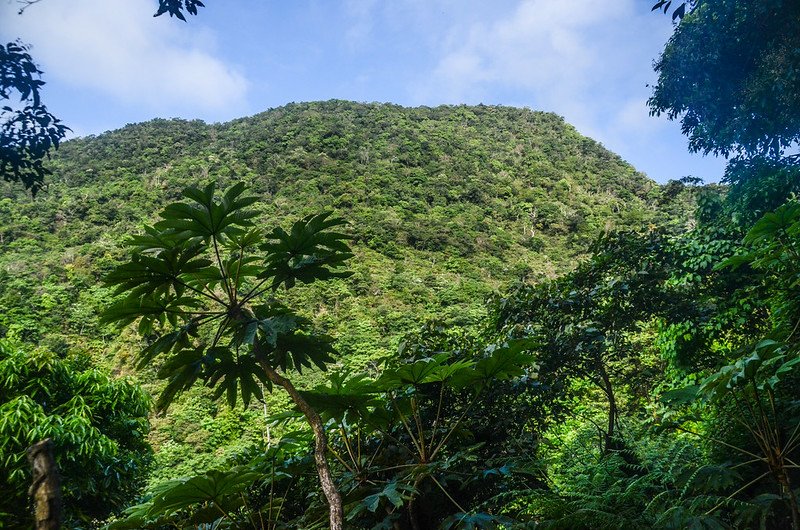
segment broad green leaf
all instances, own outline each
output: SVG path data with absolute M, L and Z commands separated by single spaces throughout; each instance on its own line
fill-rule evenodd
M 226 471 L 210 470 L 204 474 L 185 479 L 179 479 L 160 485 L 153 495 L 147 515 L 168 514 L 187 509 L 195 505 L 205 503 L 223 503 L 233 498 L 239 497 L 238 494 L 254 483 L 260 475 L 242 467 L 236 467 Z
M 348 413 L 353 413 L 362 417 L 369 416 L 369 408 L 379 403 L 378 397 L 379 387 L 363 373 L 353 376 L 348 376 L 340 372 L 330 374 L 327 384 L 316 386 L 313 390 L 302 392 L 302 394 L 309 404 L 326 417 L 334 418 L 340 420 Z
M 408 363 L 399 365 L 398 367 L 385 370 L 382 374 L 378 382 L 383 388 L 390 389 L 403 384 L 408 384 L 417 385 L 437 379 L 435 374 L 450 357 L 449 353 L 442 353 L 434 356 L 421 359 Z
M 664 393 L 660 396 L 660 401 L 664 403 L 679 405 L 693 402 L 697 398 L 700 385 L 691 385 L 685 387 L 671 390 Z
M 274 289 L 283 284 L 289 289 L 298 281 L 304 283 L 350 276 L 352 272 L 337 270 L 353 255 L 346 242 L 351 236 L 327 230 L 333 227 L 346 224 L 344 220 L 336 218 L 330 219 L 332 211 L 314 216 L 310 216 L 296 222 L 289 233 L 277 227 L 268 237 L 261 249 L 267 252 L 266 269 L 259 277 L 264 278 L 272 278 L 272 284 Z

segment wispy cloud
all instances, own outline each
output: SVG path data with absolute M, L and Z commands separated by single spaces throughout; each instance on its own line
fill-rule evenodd
M 352 49 L 358 49 L 368 44 L 372 34 L 374 23 L 375 12 L 378 5 L 377 0 L 345 0 L 345 11 L 350 24 L 345 33 L 345 40 L 347 45 Z
M 560 113 L 582 133 L 595 138 L 654 177 L 663 179 L 688 173 L 720 174 L 721 163 L 690 157 L 678 124 L 649 117 L 645 103 L 655 76 L 651 66 L 672 30 L 669 17 L 651 13 L 646 0 L 491 0 L 366 0 L 274 2 L 218 2 L 187 23 L 152 16 L 154 0 L 48 0 L 36 4 L 18 18 L 16 0 L 0 0 L 0 34 L 11 40 L 17 36 L 34 45 L 33 55 L 45 71 L 46 95 L 53 111 L 78 132 L 95 132 L 155 116 L 225 120 L 295 100 L 338 97 L 369 101 L 391 101 L 403 104 L 481 103 L 523 106 Z
M 57 79 L 79 89 L 95 91 L 129 105 L 149 108 L 158 113 L 199 115 L 214 118 L 244 106 L 248 84 L 244 75 L 215 55 L 213 48 L 213 36 L 204 34 L 195 27 L 189 32 L 176 20 L 153 19 L 153 3 L 127 0 L 50 0 L 30 7 L 22 16 L 16 16 L 16 6 L 8 2 L 0 3 L 0 33 L 20 38 L 34 47 L 32 53 L 45 71 L 48 80 Z

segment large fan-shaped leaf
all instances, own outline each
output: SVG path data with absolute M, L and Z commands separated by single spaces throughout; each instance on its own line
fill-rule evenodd
M 253 396 L 259 399 L 263 397 L 260 383 L 270 388 L 272 387 L 264 371 L 255 359 L 249 355 L 237 355 L 228 347 L 217 347 L 209 350 L 208 354 L 212 359 L 208 364 L 205 375 L 206 381 L 209 386 L 215 387 L 214 397 L 218 398 L 224 393 L 231 408 L 235 406 L 238 394 L 241 394 L 243 403 L 247 408 Z
M 197 257 L 203 249 L 197 245 L 191 245 L 162 250 L 155 255 L 135 254 L 129 262 L 117 267 L 105 277 L 106 284 L 117 287 L 117 293 L 128 292 L 130 296 L 168 292 L 170 288 L 180 296 L 184 293 L 187 280 L 180 278 L 202 270 L 212 264 L 210 260 Z
M 179 394 L 191 388 L 197 381 L 205 376 L 205 368 L 214 360 L 213 356 L 207 355 L 205 349 L 201 346 L 196 348 L 179 351 L 162 365 L 158 372 L 159 377 L 168 380 L 168 384 L 159 396 L 156 406 L 159 411 L 165 410 Z
M 156 336 L 139 357 L 140 366 L 151 362 L 159 356 L 168 357 L 157 373 L 168 382 L 157 404 L 162 410 L 178 395 L 200 380 L 215 388 L 215 397 L 225 394 L 232 406 L 240 394 L 246 406 L 255 397 L 262 398 L 262 385 L 272 388 L 264 368 L 265 364 L 285 372 L 315 366 L 322 369 L 333 360 L 333 339 L 310 333 L 310 322 L 275 302 L 253 307 L 271 286 L 349 275 L 336 269 L 351 255 L 346 242 L 350 237 L 332 230 L 345 222 L 331 217 L 329 213 L 308 217 L 294 224 L 290 232 L 276 229 L 265 244 L 262 231 L 253 227 L 254 210 L 249 208 L 257 199 L 245 195 L 245 186 L 240 183 L 219 194 L 212 183 L 202 188 L 193 187 L 184 191 L 185 200 L 167 206 L 161 214 L 161 221 L 128 241 L 134 255 L 130 261 L 113 270 L 105 282 L 128 296 L 106 311 L 102 321 L 125 326 L 138 320 L 140 334 Z
M 329 418 L 342 419 L 349 411 L 365 418 L 369 413 L 369 408 L 380 402 L 377 397 L 380 388 L 363 374 L 351 376 L 341 372 L 330 374 L 327 384 L 317 386 L 313 390 L 302 392 L 303 396 L 310 405 L 321 414 Z
M 395 508 L 400 508 L 413 497 L 416 491 L 410 484 L 395 481 L 391 481 L 381 489 L 375 493 L 366 496 L 350 508 L 348 515 L 348 520 L 352 520 L 362 514 L 365 510 L 373 513 L 377 512 L 379 507 L 389 505 Z
M 262 274 L 262 278 L 272 278 L 274 288 L 282 284 L 290 288 L 298 281 L 305 283 L 338 277 L 339 278 L 350 276 L 351 272 L 333 270 L 343 265 L 352 255 L 347 242 L 352 236 L 328 230 L 333 227 L 347 224 L 344 220 L 337 218 L 330 218 L 332 211 L 321 214 L 307 217 L 294 223 L 289 233 L 278 227 L 270 233 L 267 242 L 260 247 L 267 252 L 266 269 Z
M 471 386 L 478 388 L 493 381 L 507 379 L 528 374 L 535 369 L 534 356 L 529 352 L 537 343 L 527 339 L 519 339 L 510 341 L 498 347 L 490 348 L 487 356 L 476 362 L 473 370 L 460 372 L 453 377 L 452 385 L 457 388 L 465 388 Z
M 309 368 L 314 365 L 321 370 L 327 370 L 327 364 L 334 361 L 333 356 L 335 352 L 333 345 L 333 338 L 326 335 L 311 334 L 299 330 L 294 332 L 278 335 L 275 347 L 271 346 L 259 338 L 254 345 L 254 351 L 257 357 L 264 359 L 273 367 L 278 367 L 285 372 L 291 368 L 301 373 L 304 367 Z
M 767 387 L 773 388 L 785 377 L 797 368 L 800 363 L 800 355 L 786 344 L 768 339 L 764 339 L 755 345 L 749 355 L 744 356 L 733 364 L 725 366 L 704 380 L 699 390 L 699 395 L 708 400 L 718 400 L 729 395 L 733 391 L 740 390 L 749 385 L 759 389 Z
M 177 326 L 177 315 L 186 315 L 186 312 L 201 306 L 200 300 L 189 297 L 178 297 L 174 295 L 159 296 L 155 294 L 142 296 L 129 296 L 114 304 L 105 311 L 100 319 L 101 323 L 115 323 L 122 327 L 134 322 L 137 318 L 141 318 L 139 330 L 144 336 L 152 332 L 152 325 L 156 322 L 163 324 L 167 321 Z
M 444 382 L 456 376 L 462 372 L 470 370 L 474 363 L 470 361 L 459 361 L 448 363 L 451 357 L 449 353 L 441 353 L 430 357 L 422 358 L 409 363 L 385 370 L 379 380 L 379 384 L 385 389 L 391 389 L 405 384 L 418 385 L 435 382 Z
M 217 202 L 215 198 L 215 187 L 212 182 L 203 189 L 195 188 L 189 188 L 182 193 L 194 203 L 174 203 L 166 207 L 160 215 L 164 219 L 153 226 L 158 230 L 169 231 L 181 234 L 187 238 L 198 238 L 207 239 L 213 236 L 218 237 L 225 233 L 229 227 L 247 227 L 252 226 L 251 219 L 257 215 L 256 211 L 244 209 L 257 201 L 257 197 L 240 197 L 245 188 L 241 182 L 228 190 L 221 201 Z
M 176 348 L 184 349 L 190 347 L 190 337 L 197 337 L 196 321 L 193 320 L 173 331 L 165 334 L 160 337 L 143 350 L 139 355 L 137 361 L 137 367 L 140 369 L 147 365 L 157 356 L 168 353 Z
M 221 503 L 243 491 L 259 478 L 259 474 L 242 467 L 237 467 L 227 471 L 212 470 L 200 475 L 186 479 L 180 479 L 168 482 L 160 487 L 153 497 L 151 508 L 147 511 L 151 514 L 168 514 L 189 508 L 194 505 L 205 503 Z

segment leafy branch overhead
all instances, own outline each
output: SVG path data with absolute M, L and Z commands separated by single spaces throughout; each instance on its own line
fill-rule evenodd
M 683 19 L 687 13 L 692 11 L 696 8 L 699 2 L 698 0 L 690 0 L 685 2 L 676 2 L 677 6 L 673 11 L 672 16 L 672 20 L 674 21 Z M 673 2 L 672 0 L 660 0 L 652 6 L 652 11 L 661 10 L 666 14 L 672 6 Z
M 464 511 L 455 498 L 475 482 L 486 486 L 492 472 L 479 471 L 476 478 L 466 471 L 475 467 L 483 444 L 475 442 L 476 411 L 487 394 L 507 380 L 536 379 L 538 368 L 530 351 L 535 345 L 531 340 L 512 340 L 474 353 L 441 352 L 388 365 L 377 378 L 371 379 L 362 374 L 332 374 L 328 382 L 302 394 L 327 421 L 332 435 L 329 449 L 346 470 L 343 482 L 348 518 L 354 528 L 362 528 L 370 518 L 383 518 L 384 527 L 401 520 L 406 512 L 413 528 L 426 527 L 414 507 L 422 498 L 440 495 L 452 510 Z M 446 527 L 474 527 L 461 520 L 489 515 L 462 515 Z M 507 461 L 499 473 L 509 474 L 514 465 Z M 497 450 L 500 437 L 491 446 Z
M 44 185 L 44 177 L 51 172 L 43 164 L 52 148 L 57 148 L 70 129 L 49 112 L 41 100 L 40 91 L 45 82 L 40 79 L 42 72 L 36 65 L 28 51 L 28 47 L 18 41 L 0 45 L 0 97 L 4 102 L 0 112 L 0 174 L 4 180 L 21 183 L 35 195 Z M 18 101 L 12 101 L 18 96 Z
M 0 98 L 4 103 L 0 108 L 0 175 L 4 181 L 19 182 L 35 196 L 45 185 L 45 177 L 52 172 L 43 165 L 49 157 L 52 149 L 57 149 L 70 129 L 51 113 L 41 101 L 40 91 L 45 83 L 41 79 L 42 73 L 29 53 L 29 46 L 18 40 L 0 46 Z M 184 12 L 197 16 L 199 7 L 205 7 L 201 0 L 160 0 L 156 17 L 166 13 L 186 22 Z M 22 15 L 27 8 L 42 0 L 18 0 L 20 7 L 18 14 Z M 19 95 L 19 101 L 12 101 L 14 93 Z
M 197 16 L 199 7 L 206 7 L 201 0 L 159 0 L 159 6 L 157 11 L 154 15 L 155 18 L 165 13 L 169 13 L 170 17 L 175 17 L 183 21 L 187 21 L 182 11 L 185 9 L 188 14 Z
M 0 336 L 38 344 L 28 348 L 0 339 L 0 491 L 0 526 L 30 527 L 24 447 L 47 436 L 57 445 L 72 529 L 94 527 L 112 513 L 122 516 L 107 528 L 365 528 L 389 530 L 522 528 L 619 529 L 800 529 L 800 219 L 799 188 L 800 2 L 784 0 L 653 0 L 647 5 L 672 16 L 675 31 L 658 63 L 651 111 L 681 120 L 692 150 L 732 156 L 723 185 L 702 186 L 693 176 L 659 187 L 552 115 L 501 107 L 405 108 L 340 102 L 294 104 L 227 125 L 161 120 L 70 143 L 55 162 L 60 178 L 43 202 L 0 200 L 0 292 Z M 137 363 L 165 380 L 158 406 L 162 410 L 193 386 L 206 385 L 216 397 L 251 404 L 278 385 L 295 407 L 222 407 L 210 414 L 205 391 L 173 404 L 171 418 L 155 420 L 157 448 L 148 494 L 139 495 L 150 458 L 146 442 L 149 401 L 142 390 L 90 368 L 87 360 L 126 341 L 107 325 L 136 326 L 144 337 Z M 127 240 L 125 261 L 107 274 L 115 299 L 93 281 L 116 257 L 107 241 L 130 232 L 132 220 L 150 217 L 176 184 L 188 185 L 198 170 L 221 180 L 246 173 L 275 203 L 262 209 L 242 185 L 191 187 L 152 224 Z M 10 48 L 17 60 L 4 72 L 2 96 L 39 104 L 40 74 L 23 47 Z M 340 207 L 357 228 L 362 260 L 355 281 L 318 282 L 349 276 L 350 230 L 331 212 L 271 225 L 264 212 L 318 211 Z M 337 356 L 339 344 L 351 370 L 336 370 L 316 386 L 295 388 L 295 371 L 329 368 Z M 185 20 L 204 4 L 193 0 L 160 0 L 158 13 Z M 516 279 L 519 283 L 487 314 L 484 296 Z M 315 328 L 323 322 L 336 330 L 336 341 Z M 306 311 L 329 303 L 335 308 L 306 318 Z M 111 304 L 101 327 L 94 309 Z M 299 417 L 311 427 L 292 432 Z M 435 317 L 417 333 L 408 330 Z

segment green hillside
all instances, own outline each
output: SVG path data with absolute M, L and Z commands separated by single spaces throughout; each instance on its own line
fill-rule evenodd
M 333 210 L 349 222 L 356 256 L 351 261 L 352 277 L 292 292 L 291 299 L 321 329 L 334 336 L 342 365 L 369 370 L 381 359 L 394 355 L 403 336 L 429 321 L 478 329 L 487 313 L 486 298 L 520 280 L 536 281 L 571 269 L 597 235 L 607 230 L 684 223 L 686 207 L 682 194 L 672 195 L 595 141 L 584 137 L 557 115 L 510 107 L 456 106 L 405 108 L 393 105 L 330 101 L 289 105 L 224 124 L 206 124 L 200 121 L 156 120 L 65 143 L 52 159 L 48 190 L 32 200 L 16 186 L 0 183 L 0 335 L 67 355 L 86 354 L 112 370 L 139 378 L 151 392 L 159 388 L 152 371 L 133 374 L 130 357 L 142 344 L 132 332 L 120 337 L 114 329 L 97 325 L 97 316 L 111 300 L 100 279 L 125 257 L 121 241 L 155 219 L 155 214 L 189 185 L 216 181 L 221 189 L 241 180 L 259 197 L 259 225 L 270 228 L 318 211 Z M 157 452 L 155 478 L 202 470 L 265 437 L 261 406 L 233 412 L 211 402 L 207 393 L 199 389 L 188 394 L 163 418 L 154 418 L 150 440 Z M 270 412 L 276 412 L 282 398 L 273 397 Z

